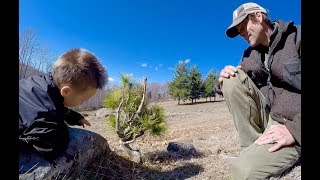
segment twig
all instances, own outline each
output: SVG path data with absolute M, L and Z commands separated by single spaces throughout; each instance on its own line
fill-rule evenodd
M 24 175 L 30 172 L 34 167 L 38 165 L 39 162 L 38 162 L 34 165 L 27 171 L 22 175 Z M 21 178 L 22 174 L 21 176 L 18 177 Z
M 101 165 L 105 158 L 102 158 L 99 163 L 98 167 L 99 167 L 96 173 L 95 177 L 97 178 L 98 173 L 100 170 Z
M 144 82 L 143 93 L 142 99 L 141 101 L 138 109 L 130 119 L 129 122 L 133 121 L 134 120 L 135 120 L 140 113 L 142 109 L 145 99 L 146 89 L 146 84 L 147 78 L 144 78 Z
M 118 135 L 120 136 L 119 125 L 119 112 L 121 108 L 123 101 L 123 95 L 120 103 L 116 111 L 116 123 L 115 128 Z

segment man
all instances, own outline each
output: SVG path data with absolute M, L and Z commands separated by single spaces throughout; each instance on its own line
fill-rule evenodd
M 255 3 L 245 3 L 238 7 L 233 13 L 233 23 L 225 30 L 228 37 L 233 38 L 239 35 L 248 42 L 250 46 L 245 50 L 239 66 L 235 67 L 230 65 L 225 67 L 220 74 L 219 81 L 229 110 L 233 117 L 234 122 L 240 138 L 241 151 L 239 157 L 232 162 L 232 179 L 277 179 L 300 159 L 301 145 L 301 63 L 299 42 L 296 41 L 297 33 L 297 29 L 293 22 L 285 22 L 281 20 L 271 22 L 266 9 Z

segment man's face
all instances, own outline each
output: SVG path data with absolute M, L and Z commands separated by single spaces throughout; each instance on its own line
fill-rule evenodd
M 260 12 L 256 12 L 256 13 L 250 15 L 250 13 L 237 27 L 238 31 L 241 37 L 242 37 L 249 43 L 251 47 L 254 47 L 260 44 L 262 44 L 263 37 L 267 36 L 266 35 L 261 24 L 262 20 L 262 17 Z

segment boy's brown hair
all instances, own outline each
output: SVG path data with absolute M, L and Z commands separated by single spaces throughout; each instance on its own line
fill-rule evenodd
M 55 84 L 58 86 L 64 83 L 69 83 L 75 88 L 79 90 L 84 90 L 88 87 L 91 87 L 99 89 L 103 89 L 107 82 L 108 76 L 107 72 L 96 56 L 88 51 L 84 49 L 80 48 L 73 48 L 62 54 L 54 64 L 53 69 L 53 76 Z

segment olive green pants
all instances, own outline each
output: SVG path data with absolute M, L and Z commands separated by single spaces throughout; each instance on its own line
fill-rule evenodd
M 278 179 L 281 175 L 284 172 L 295 164 L 298 160 L 300 156 L 300 151 L 294 146 L 288 146 L 274 152 L 268 152 L 268 149 L 274 144 L 257 145 L 253 143 L 262 133 L 272 125 L 278 123 L 271 118 L 265 109 L 263 103 L 264 105 L 265 98 L 261 92 L 247 75 L 242 70 L 238 70 L 235 77 L 231 77 L 223 80 L 222 89 L 226 102 L 226 103 L 233 118 L 235 126 L 239 134 L 241 150 L 239 156 L 232 161 L 232 179 L 236 180 L 253 179 L 257 180 L 264 179 Z

